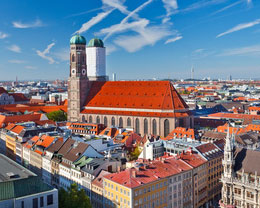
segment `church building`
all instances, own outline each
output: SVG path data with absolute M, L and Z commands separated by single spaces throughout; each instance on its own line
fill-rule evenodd
M 184 127 L 188 128 L 193 127 L 193 118 L 187 105 L 175 89 L 170 81 L 109 81 L 106 72 L 106 49 L 102 40 L 95 38 L 90 40 L 88 44 L 85 38 L 78 34 L 71 38 L 70 43 L 70 74 L 68 82 L 68 121 L 73 122 L 101 123 L 107 126 L 115 126 L 129 128 L 142 135 L 148 134 L 166 136 L 177 127 Z

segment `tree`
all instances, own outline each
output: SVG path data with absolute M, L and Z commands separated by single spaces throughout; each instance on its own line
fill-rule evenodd
M 45 115 L 47 116 L 49 120 L 56 121 L 66 121 L 67 119 L 67 115 L 64 111 L 60 110 L 56 111 L 54 111 L 47 114 Z
M 137 160 L 139 155 L 140 155 L 141 151 L 139 147 L 140 146 L 136 146 L 134 150 L 130 153 L 130 160 L 132 161 L 133 160 Z
M 68 187 L 68 191 L 62 188 L 59 191 L 59 208 L 92 208 L 89 197 L 88 197 L 83 189 L 79 189 L 76 183 L 73 184 L 72 183 L 69 189 Z

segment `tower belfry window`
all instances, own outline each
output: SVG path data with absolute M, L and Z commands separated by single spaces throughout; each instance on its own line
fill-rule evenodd
M 72 54 L 72 62 L 75 62 L 75 56 L 76 55 Z

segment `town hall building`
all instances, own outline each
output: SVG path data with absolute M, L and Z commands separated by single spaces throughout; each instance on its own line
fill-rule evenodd
M 68 82 L 68 121 L 74 122 L 102 123 L 106 126 L 115 126 L 129 128 L 142 135 L 148 134 L 166 136 L 176 127 L 193 127 L 193 118 L 187 105 L 175 89 L 170 81 L 109 81 L 106 72 L 106 49 L 102 40 L 95 38 L 91 40 L 88 44 L 85 38 L 78 34 L 71 38 L 70 43 L 70 74 Z

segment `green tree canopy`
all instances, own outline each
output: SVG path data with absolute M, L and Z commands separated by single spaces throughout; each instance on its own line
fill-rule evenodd
M 71 185 L 67 192 L 65 189 L 61 188 L 59 191 L 59 208 L 92 208 L 89 197 L 88 197 L 83 189 L 78 189 L 77 183 L 76 185 L 75 183 Z
M 67 119 L 67 115 L 64 111 L 60 110 L 56 111 L 54 111 L 47 114 L 46 114 L 49 120 L 56 121 L 66 121 Z

